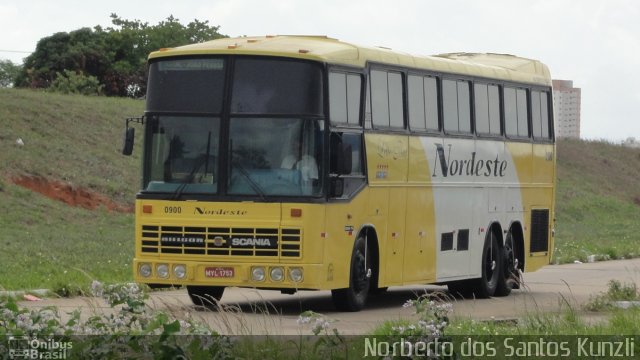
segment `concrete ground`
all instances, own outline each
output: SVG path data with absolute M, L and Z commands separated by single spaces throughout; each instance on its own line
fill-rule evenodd
M 285 335 L 310 334 L 309 328 L 298 324 L 297 320 L 301 311 L 312 310 L 337 321 L 331 324 L 343 334 L 366 334 L 386 320 L 410 318 L 414 316 L 412 308 L 402 308 L 405 302 L 426 291 L 445 291 L 447 287 L 431 286 L 405 286 L 391 288 L 384 294 L 370 298 L 365 310 L 355 313 L 342 313 L 334 311 L 330 291 L 302 291 L 292 295 L 284 295 L 276 291 L 230 288 L 226 290 L 221 302 L 226 311 L 202 311 L 192 305 L 185 290 L 162 291 L 151 294 L 149 304 L 155 309 L 170 312 L 181 318 L 191 317 L 206 322 L 219 332 L 225 334 L 258 334 Z M 453 301 L 453 316 L 458 318 L 485 319 L 509 319 L 520 318 L 529 313 L 560 311 L 570 306 L 577 310 L 594 295 L 607 290 L 607 283 L 613 279 L 640 284 L 640 259 L 623 260 L 580 264 L 550 265 L 536 272 L 525 274 L 525 286 L 519 290 L 514 290 L 509 297 L 485 299 L 457 299 Z M 101 299 L 78 297 L 76 298 L 46 299 L 39 301 L 20 301 L 21 306 L 31 308 L 55 306 L 64 314 L 81 307 L 84 316 L 114 311 Z

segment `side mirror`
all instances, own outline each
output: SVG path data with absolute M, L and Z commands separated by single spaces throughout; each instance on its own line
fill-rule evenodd
M 352 171 L 352 147 L 350 144 L 343 142 L 341 137 L 336 133 L 331 133 L 330 166 L 330 172 L 334 174 L 341 175 L 349 175 Z
M 340 178 L 334 177 L 330 179 L 330 197 L 342 197 L 344 193 L 344 180 Z
M 135 128 L 129 127 L 127 127 L 125 131 L 125 135 L 124 136 L 122 154 L 127 156 L 131 155 L 133 151 L 134 141 L 135 132 Z
M 346 175 L 351 174 L 352 170 L 352 148 L 351 144 L 342 143 L 340 149 L 340 153 L 338 157 L 338 173 L 341 175 Z

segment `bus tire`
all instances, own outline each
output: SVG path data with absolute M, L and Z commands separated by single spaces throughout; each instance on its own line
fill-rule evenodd
M 365 306 L 371 285 L 370 257 L 370 251 L 366 251 L 366 240 L 361 235 L 355 242 L 351 257 L 349 286 L 348 288 L 332 290 L 332 299 L 337 310 L 342 311 L 354 312 L 359 311 Z
M 518 284 L 519 274 L 517 268 L 517 251 L 516 244 L 510 230 L 507 235 L 503 249 L 503 258 L 501 262 L 500 276 L 496 290 L 495 296 L 508 296 L 513 288 L 516 288 Z
M 194 305 L 206 307 L 211 308 L 215 308 L 220 300 L 224 292 L 225 287 L 219 286 L 187 286 L 187 291 L 190 298 Z
M 494 232 L 490 230 L 487 235 L 483 248 L 481 265 L 482 275 L 480 278 L 475 280 L 475 290 L 474 292 L 477 298 L 489 298 L 495 294 L 501 275 L 500 269 L 501 267 L 502 252 L 498 244 L 497 238 Z

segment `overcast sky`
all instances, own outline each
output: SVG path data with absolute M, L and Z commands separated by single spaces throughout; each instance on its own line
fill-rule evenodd
M 0 0 L 0 58 L 18 62 L 34 50 L 38 39 L 63 31 L 68 32 L 82 27 L 109 26 L 111 12 L 127 19 L 138 19 L 154 24 L 171 15 L 180 19 L 183 24 L 196 19 L 220 26 L 220 32 L 230 36 L 278 34 L 320 34 L 363 45 L 383 46 L 420 55 L 426 55 L 450 52 L 484 52 L 507 53 L 540 60 L 548 65 L 554 79 L 569 79 L 582 89 L 582 138 L 620 140 L 633 136 L 640 140 L 640 1 L 634 0 L 423 0 L 317 0 L 313 1 L 275 0 L 132 0 L 89 1 L 85 0 Z

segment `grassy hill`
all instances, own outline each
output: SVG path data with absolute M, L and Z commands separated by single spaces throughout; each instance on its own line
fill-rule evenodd
M 0 288 L 16 289 L 48 288 L 63 293 L 76 292 L 78 287 L 86 287 L 94 279 L 110 281 L 123 281 L 131 278 L 131 260 L 133 256 L 133 214 L 107 210 L 107 205 L 97 200 L 104 196 L 122 209 L 131 205 L 139 185 L 139 149 L 132 158 L 120 155 L 125 117 L 143 114 L 144 105 L 143 101 L 98 97 L 72 96 L 13 89 L 0 89 L 0 245 Z M 94 210 L 69 205 L 14 184 L 16 180 L 47 188 L 70 202 L 91 203 L 100 207 Z M 16 140 L 21 138 L 23 145 L 17 145 Z
M 577 260 L 584 261 L 591 255 L 595 255 L 597 260 L 640 256 L 640 149 L 633 149 L 602 142 L 593 142 L 573 140 L 562 140 L 557 143 L 558 166 L 556 206 L 557 212 L 555 261 L 561 263 Z
M 87 287 L 93 278 L 108 282 L 127 281 L 131 279 L 131 260 L 133 256 L 133 214 L 121 211 L 131 206 L 140 182 L 140 140 L 132 157 L 124 157 L 120 153 L 125 117 L 142 115 L 144 105 L 142 101 L 115 98 L 72 96 L 13 89 L 0 89 L 0 245 L 0 289 L 20 289 L 49 288 L 63 294 L 76 292 L 78 288 Z M 589 255 L 614 258 L 640 255 L 640 151 L 598 142 L 562 141 L 558 143 L 558 175 L 556 253 L 555 262 L 585 261 Z M 21 186 L 16 182 L 58 197 L 60 201 L 54 200 Z M 16 139 L 21 139 L 24 145 L 17 145 Z

